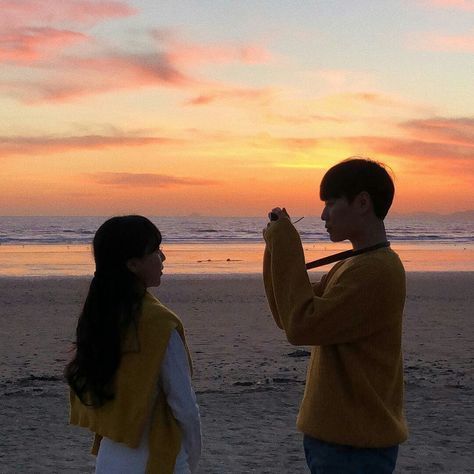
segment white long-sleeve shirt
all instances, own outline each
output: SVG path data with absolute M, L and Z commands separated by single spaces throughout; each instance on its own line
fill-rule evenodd
M 196 471 L 201 451 L 201 430 L 199 410 L 191 381 L 190 369 L 186 351 L 178 331 L 173 330 L 170 337 L 165 355 L 161 366 L 159 382 L 165 394 L 167 402 L 180 426 L 182 433 L 182 445 L 176 460 L 174 474 L 190 474 Z M 122 443 L 118 443 L 107 438 L 102 439 L 96 462 L 96 474 L 133 474 L 144 473 L 148 458 L 148 426 L 145 430 L 140 444 L 138 448 L 133 449 Z

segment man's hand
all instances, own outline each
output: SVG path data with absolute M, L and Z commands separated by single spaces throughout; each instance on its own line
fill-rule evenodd
M 276 207 L 277 208 L 273 208 L 269 214 L 269 218 L 272 222 L 273 221 L 280 219 L 290 219 L 290 217 L 286 210 L 286 208 L 282 208 Z
M 273 222 L 280 219 L 286 219 L 290 220 L 290 217 L 286 210 L 286 208 L 282 208 L 276 207 L 277 208 L 273 208 L 268 214 L 268 217 L 270 221 L 267 225 L 263 230 L 263 236 L 265 239 L 265 234 L 267 230 L 272 224 L 272 222 Z

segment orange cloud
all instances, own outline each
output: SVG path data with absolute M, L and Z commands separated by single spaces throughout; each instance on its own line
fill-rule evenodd
M 162 144 L 171 144 L 179 142 L 177 140 L 159 137 L 108 136 L 92 135 L 87 136 L 51 137 L 0 137 L 0 157 L 19 155 L 51 154 L 79 150 L 97 150 L 115 147 L 131 147 Z
M 206 179 L 186 177 L 180 177 L 167 175 L 148 173 L 130 173 L 108 172 L 88 174 L 91 179 L 98 184 L 125 187 L 133 187 L 137 186 L 142 187 L 152 187 L 165 188 L 181 186 L 203 186 L 216 185 L 219 181 Z
M 81 33 L 67 30 L 59 30 L 54 28 L 38 27 L 29 27 L 8 31 L 3 31 L 0 35 L 0 61 L 18 62 L 35 60 L 47 56 L 50 51 L 61 49 L 71 44 L 87 39 L 87 36 Z

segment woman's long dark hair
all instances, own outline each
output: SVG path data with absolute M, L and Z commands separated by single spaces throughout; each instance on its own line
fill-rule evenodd
M 125 332 L 132 324 L 136 324 L 141 305 L 146 288 L 127 267 L 127 261 L 132 258 L 140 258 L 155 251 L 161 243 L 161 233 L 153 223 L 142 216 L 131 215 L 111 218 L 102 224 L 96 232 L 93 242 L 93 247 L 96 270 L 77 325 L 74 357 L 65 369 L 65 378 L 72 389 L 84 404 L 98 407 L 114 397 L 113 388 L 113 379 L 120 362 L 122 353 L 121 344 Z

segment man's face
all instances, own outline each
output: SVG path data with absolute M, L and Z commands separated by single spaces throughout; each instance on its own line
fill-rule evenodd
M 346 197 L 343 197 L 325 200 L 325 206 L 321 215 L 321 219 L 325 221 L 325 226 L 329 234 L 331 241 L 338 242 L 351 238 L 356 222 L 357 215 L 352 202 L 350 205 Z

